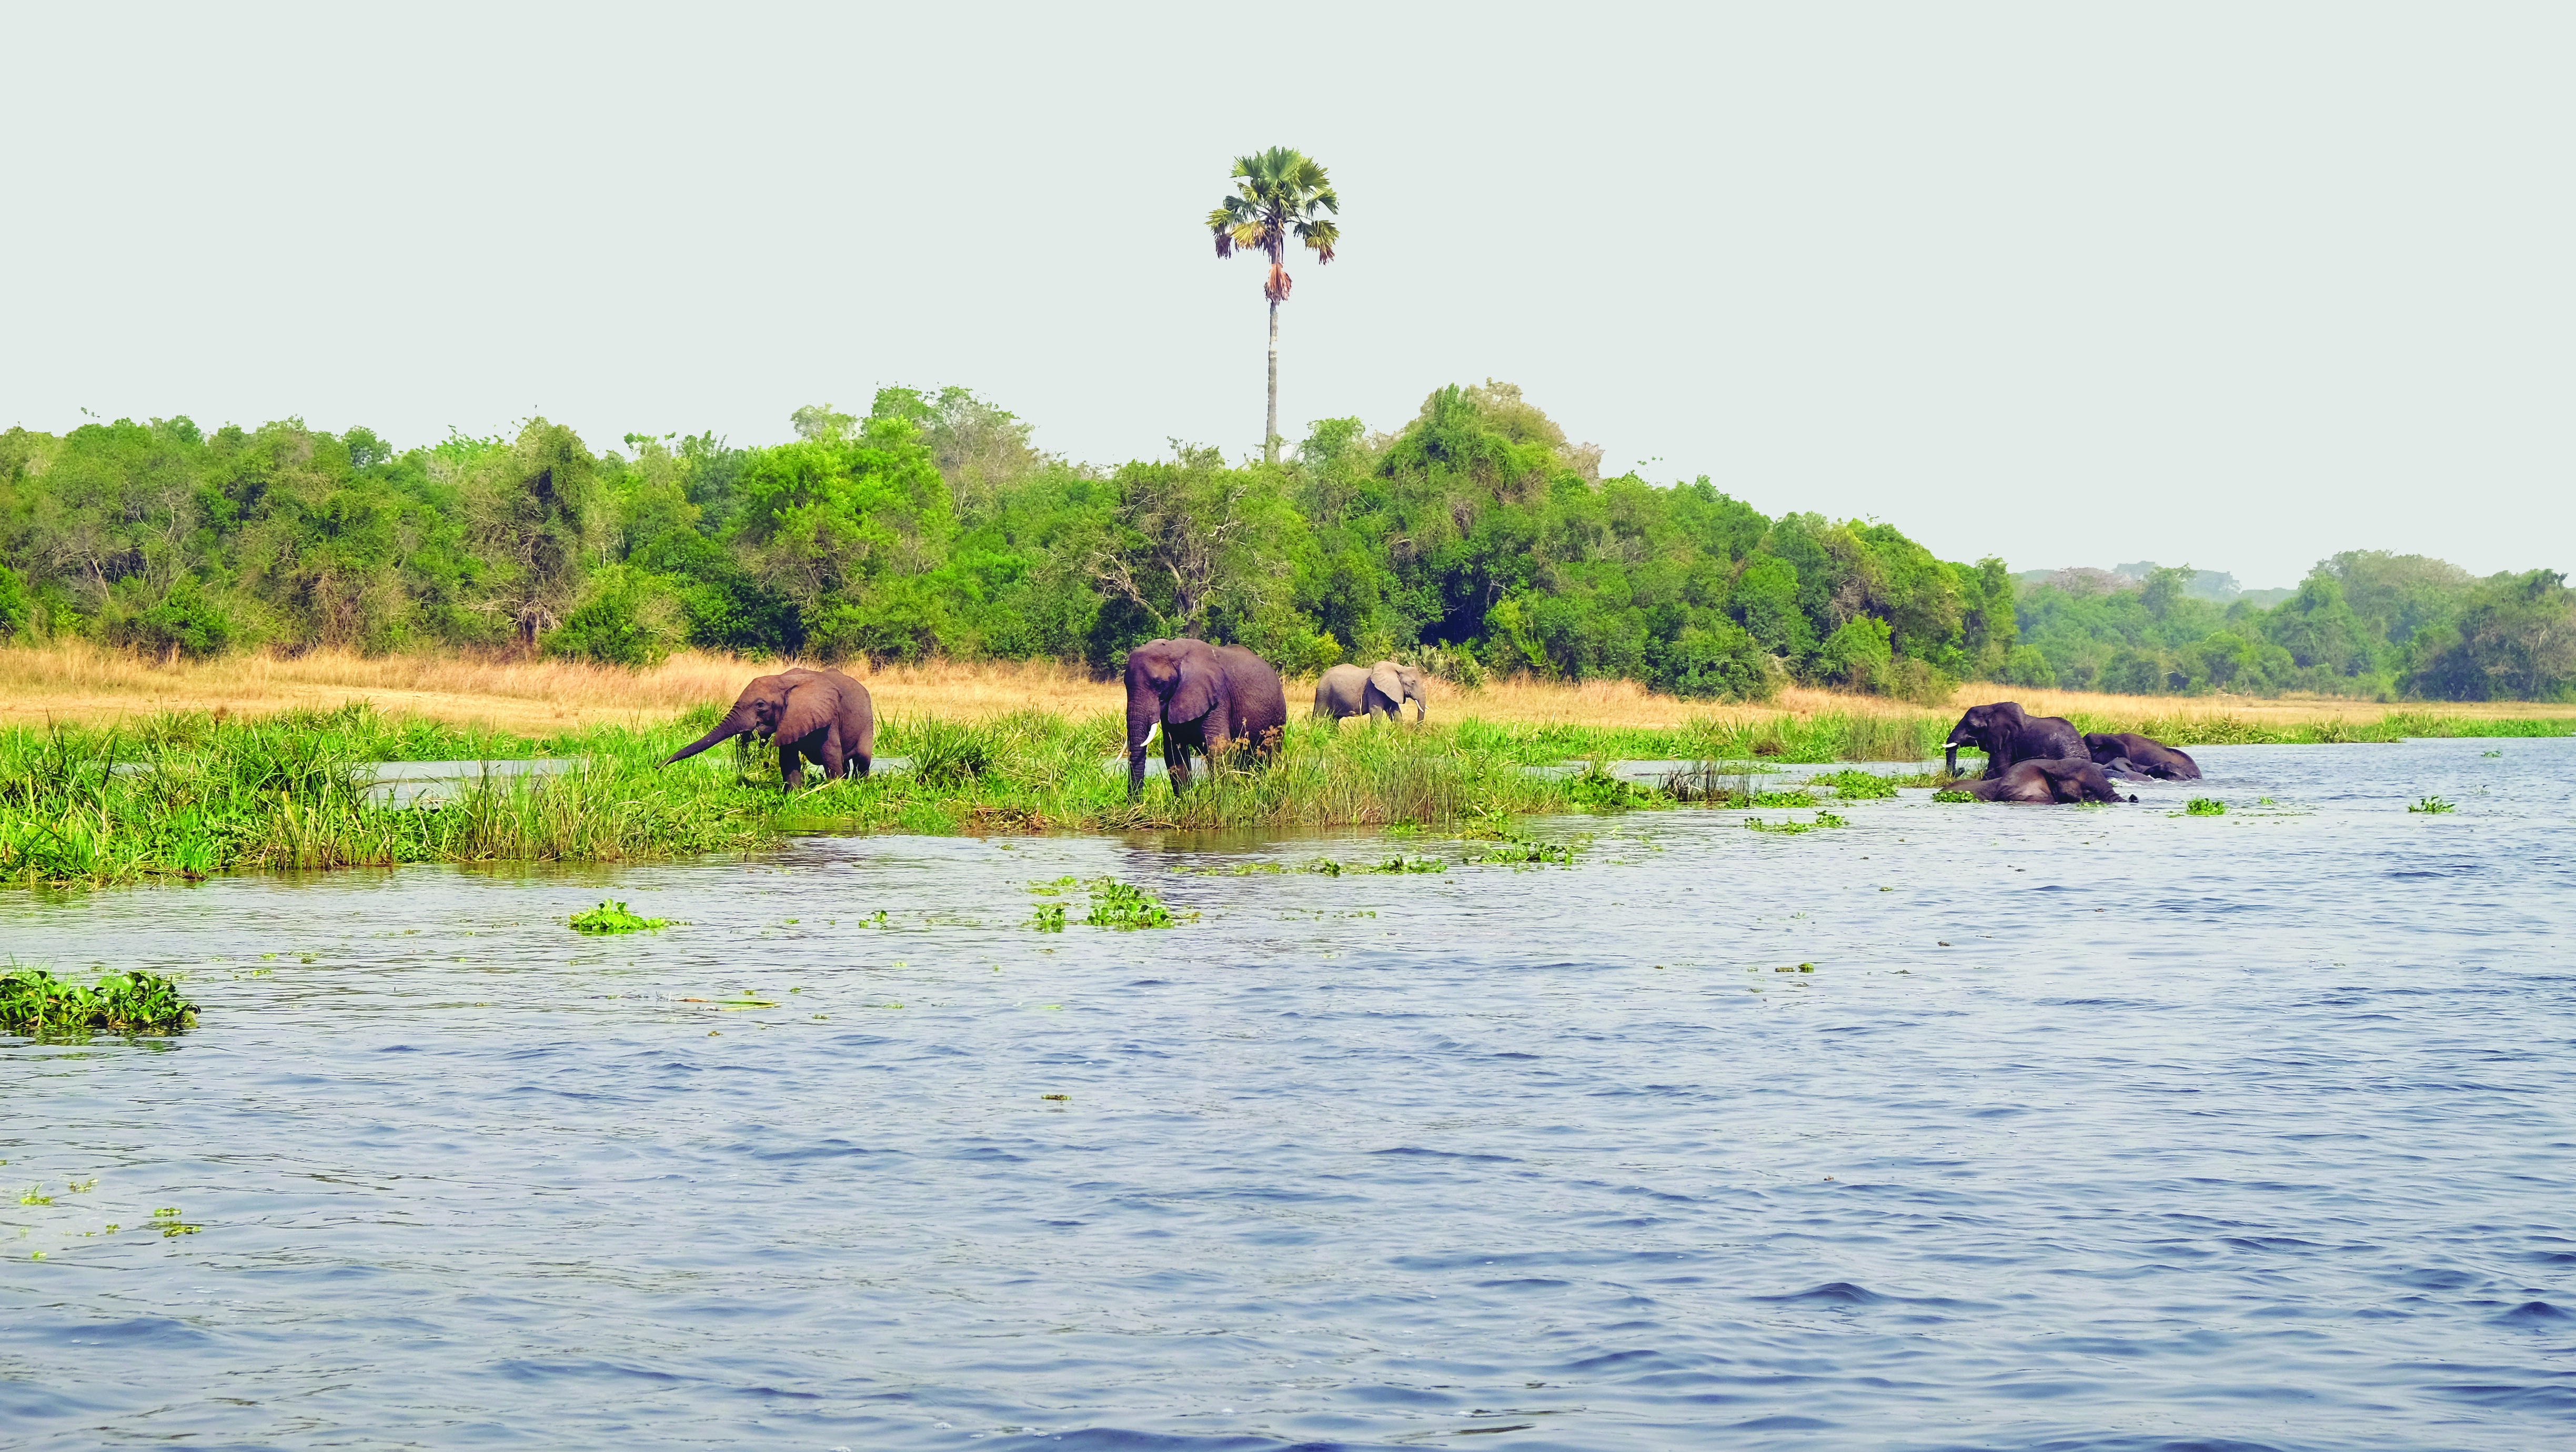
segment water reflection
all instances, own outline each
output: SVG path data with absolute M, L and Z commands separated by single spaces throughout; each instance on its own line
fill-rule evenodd
M 1743 811 L 1677 811 L 1530 823 L 1532 836 L 1594 835 L 1575 866 L 1334 877 L 1231 868 L 1466 850 L 1434 836 L 802 839 L 772 858 L 597 870 L 410 870 L 0 901 L 0 943 L 22 959 L 190 970 L 206 1027 L 170 1044 L 5 1047 L 0 1124 L 0 1202 L 0 1425 L 37 1448 L 178 1436 L 212 1445 L 394 1444 L 998 1446 L 2164 1446 L 2528 1448 L 2552 1442 L 2576 1407 L 2564 1054 L 2576 1017 L 2568 959 L 2571 742 L 2208 749 L 2204 783 L 2137 783 L 2138 806 L 2049 809 L 1938 805 L 1921 790 L 1837 807 L 1850 827 L 1789 837 L 1742 830 Z M 1032 885 L 1104 876 L 1138 882 L 1193 918 L 1164 933 L 1031 932 Z M 649 937 L 578 939 L 562 919 L 608 895 L 683 925 Z M 2227 800 L 2224 818 L 2176 816 L 2192 794 Z M 199 1234 L 136 1231 L 166 1206 Z M 2427 793 L 2462 804 L 2445 817 L 2404 812 Z

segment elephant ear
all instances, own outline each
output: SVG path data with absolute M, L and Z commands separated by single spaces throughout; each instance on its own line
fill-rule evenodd
M 1210 650 L 1182 651 L 1177 660 L 1177 681 L 1166 703 L 1165 720 L 1177 722 L 1195 721 L 1208 714 L 1216 706 L 1219 687 L 1217 665 Z
M 776 731 L 776 739 L 789 742 L 801 740 L 831 724 L 838 715 L 838 691 L 829 680 L 817 675 L 810 675 L 789 687 Z
M 1398 667 L 1392 662 L 1382 661 L 1372 668 L 1369 678 L 1370 684 L 1391 703 L 1400 704 L 1405 698 L 1404 686 Z

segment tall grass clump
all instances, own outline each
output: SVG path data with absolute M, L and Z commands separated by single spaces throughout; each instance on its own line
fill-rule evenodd
M 191 880 L 224 871 L 320 869 L 436 861 L 608 860 L 756 846 L 776 840 L 777 799 L 709 773 L 653 770 L 671 732 L 639 733 L 606 728 L 541 742 L 387 720 L 363 707 L 240 721 L 195 712 L 151 718 L 115 729 L 0 727 L 0 883 L 105 884 L 157 877 Z M 418 809 L 369 801 L 373 762 L 392 759 L 514 759 L 547 752 L 584 756 L 581 769 L 540 779 L 498 775 L 470 782 L 451 803 Z

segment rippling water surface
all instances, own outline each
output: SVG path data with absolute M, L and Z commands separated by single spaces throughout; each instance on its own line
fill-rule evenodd
M 0 1047 L 0 1443 L 29 1447 L 1205 1447 L 2536 1448 L 2576 1439 L 2575 741 L 2205 750 L 2211 780 L 2105 810 L 1854 803 L 1842 831 L 1748 833 L 1739 812 L 1689 810 L 1533 823 L 1535 834 L 1598 833 L 1576 866 L 1390 876 L 1204 875 L 1254 864 L 1461 850 L 1441 839 L 819 839 L 766 859 L 541 874 L 419 870 L 0 900 L 0 948 L 22 960 L 186 970 L 204 1026 L 173 1040 Z M 1033 883 L 1109 874 L 1198 914 L 1170 932 L 1028 931 Z M 605 895 L 686 924 L 649 938 L 577 939 L 562 920 Z M 2224 818 L 2172 815 L 2196 791 L 2230 803 Z M 197 1233 L 136 1229 L 162 1207 Z

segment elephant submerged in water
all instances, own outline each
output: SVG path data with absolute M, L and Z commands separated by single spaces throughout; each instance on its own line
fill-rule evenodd
M 1383 660 L 1366 669 L 1351 664 L 1337 665 L 1325 671 L 1317 683 L 1313 716 L 1337 721 L 1345 716 L 1366 715 L 1373 719 L 1382 712 L 1389 720 L 1400 719 L 1402 706 L 1408 699 L 1415 704 L 1417 726 L 1427 717 L 1427 701 L 1421 675 L 1413 667 Z
M 871 697 L 863 684 L 838 671 L 799 668 L 754 679 L 741 693 L 732 709 L 705 735 L 666 758 L 662 766 L 693 756 L 727 740 L 749 734 L 778 743 L 782 785 L 790 791 L 802 785 L 802 764 L 809 759 L 822 767 L 825 780 L 870 774 L 875 730 Z
M 2117 803 L 2136 799 L 2120 796 L 2101 767 L 2085 757 L 2018 761 L 1999 774 L 1957 788 L 1983 801 L 2046 804 L 2088 802 Z
M 1126 666 L 1127 725 L 1130 801 L 1141 799 L 1147 746 L 1159 728 L 1164 761 L 1176 794 L 1189 786 L 1188 753 L 1198 751 L 1212 763 L 1240 746 L 1263 758 L 1276 750 L 1287 719 L 1284 688 L 1276 672 L 1258 656 L 1238 646 L 1214 646 L 1200 639 L 1153 640 L 1130 651 Z
M 2134 733 L 2087 733 L 2082 739 L 2091 759 L 2109 774 L 2172 780 L 2199 780 L 2203 776 L 2195 761 L 2186 753 L 2145 736 Z
M 2035 760 L 2090 759 L 2084 740 L 2071 721 L 2062 718 L 2029 716 L 2017 702 L 2000 702 L 1974 706 L 1964 713 L 1947 738 L 1945 760 L 1948 771 L 1955 776 L 1958 750 L 1963 745 L 1976 747 L 1986 753 L 1985 779 L 1995 779 L 2015 763 Z

